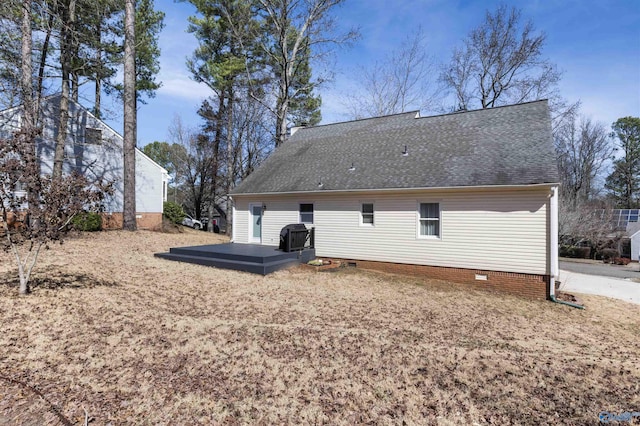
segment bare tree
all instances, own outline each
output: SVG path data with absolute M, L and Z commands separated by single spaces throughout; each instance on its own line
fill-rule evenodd
M 125 52 L 124 75 L 124 133 L 123 142 L 124 172 L 124 187 L 123 226 L 125 230 L 133 231 L 137 230 L 136 215 L 135 174 L 135 151 L 137 135 L 136 86 L 135 53 L 135 0 L 126 0 L 125 7 Z
M 575 204 L 562 201 L 559 205 L 559 228 L 560 244 L 572 246 L 590 246 L 592 249 L 591 258 L 602 250 L 609 247 L 615 247 L 619 245 L 620 240 L 624 235 L 624 230 L 618 228 L 613 212 L 612 205 L 600 200 L 584 201 L 579 199 Z
M 201 218 L 204 212 L 204 206 L 206 202 L 212 203 L 210 197 L 214 174 L 211 169 L 218 164 L 214 148 L 204 134 L 197 134 L 192 130 L 185 127 L 180 117 L 175 116 L 169 128 L 169 134 L 171 142 L 185 148 L 175 152 L 179 154 L 176 159 L 176 173 L 180 175 L 185 195 L 184 206 L 187 212 L 197 219 Z
M 241 181 L 254 171 L 258 166 L 271 152 L 271 132 L 273 121 L 266 108 L 260 103 L 247 96 L 245 96 L 236 103 L 236 112 L 234 115 L 235 124 L 234 143 L 234 172 L 233 181 L 237 183 Z
M 275 143 L 276 147 L 281 145 L 287 137 L 289 111 L 294 99 L 301 93 L 311 93 L 324 79 L 312 79 L 300 74 L 302 70 L 308 70 L 309 61 L 317 59 L 327 54 L 330 45 L 343 44 L 355 39 L 358 35 L 354 30 L 344 34 L 335 34 L 335 21 L 331 14 L 332 9 L 340 5 L 345 0 L 258 0 L 258 9 L 267 26 L 259 29 L 262 33 L 253 38 L 261 44 L 260 50 L 266 55 L 266 61 L 272 68 L 272 74 L 275 78 L 275 88 L 274 92 L 275 106 L 269 108 L 276 118 Z M 262 101 L 262 97 L 256 96 L 256 100 Z
M 588 117 L 574 115 L 560 125 L 555 133 L 555 143 L 558 156 L 558 164 L 563 190 L 563 201 L 575 207 L 581 202 L 590 200 L 597 192 L 597 180 L 611 159 L 615 149 L 604 126 L 600 123 L 594 122 Z
M 2 239 L 0 245 L 4 250 L 12 253 L 18 267 L 19 285 L 19 294 L 28 294 L 30 277 L 43 247 L 48 247 L 48 242 L 61 241 L 69 230 L 69 225 L 74 216 L 86 209 L 98 210 L 105 194 L 113 192 L 110 183 L 105 184 L 101 181 L 89 182 L 85 176 L 74 173 L 55 180 L 40 173 L 40 160 L 33 145 L 36 133 L 23 127 L 20 131 L 15 133 L 12 138 L 0 141 L 0 204 L 1 222 L 0 235 Z
M 598 197 L 601 187 L 601 175 L 610 161 L 615 149 L 604 126 L 586 117 L 571 113 L 563 120 L 554 133 L 562 189 L 559 206 L 559 232 L 562 242 L 569 245 L 588 244 L 594 249 L 593 255 L 602 249 L 615 242 L 620 238 L 611 219 L 611 206 L 606 204 Z
M 502 5 L 493 13 L 487 11 L 484 22 L 470 33 L 464 41 L 463 47 L 455 49 L 450 62 L 443 69 L 440 77 L 445 86 L 451 90 L 456 99 L 456 109 L 488 108 L 508 104 L 514 104 L 544 98 L 558 97 L 557 84 L 562 75 L 553 64 L 543 58 L 542 51 L 545 41 L 545 33 L 536 33 L 532 21 L 521 23 L 521 10 Z
M 347 105 L 353 119 L 380 116 L 404 112 L 410 109 L 418 110 L 427 109 L 435 96 L 432 86 L 431 76 L 434 69 L 434 60 L 426 54 L 425 35 L 421 27 L 405 39 L 400 49 L 391 53 L 380 62 L 376 62 L 372 68 L 362 67 L 359 72 L 360 90 L 347 98 Z

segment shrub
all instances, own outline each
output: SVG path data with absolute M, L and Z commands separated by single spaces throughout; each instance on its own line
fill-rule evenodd
M 82 212 L 75 215 L 71 221 L 72 226 L 75 230 L 89 232 L 94 232 L 102 230 L 102 217 L 99 213 L 93 212 Z
M 604 249 L 600 252 L 602 259 L 605 263 L 611 263 L 615 258 L 619 258 L 620 254 L 617 250 L 608 248 L 609 249 Z
M 631 259 L 630 258 L 622 257 L 617 257 L 613 259 L 613 263 L 614 263 L 617 265 L 628 265 L 631 261 Z
M 590 258 L 591 248 L 589 247 L 573 247 L 573 251 L 574 257 L 584 259 L 588 259 Z
M 169 201 L 166 202 L 164 202 L 163 209 L 163 216 L 170 221 L 176 224 L 181 224 L 183 219 L 187 216 L 183 209 L 179 204 Z
M 578 258 L 586 259 L 590 258 L 591 251 L 591 247 L 581 247 L 566 245 L 561 245 L 559 249 L 559 254 L 561 257 Z
M 559 250 L 559 256 L 562 257 L 571 257 L 572 250 L 571 252 L 571 250 L 572 246 L 562 244 L 564 245 L 560 245 Z

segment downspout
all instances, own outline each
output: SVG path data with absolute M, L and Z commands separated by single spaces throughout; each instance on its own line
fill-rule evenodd
M 551 189 L 550 206 L 550 245 L 549 249 L 550 261 L 550 266 L 549 297 L 552 302 L 569 306 L 580 309 L 584 309 L 584 306 L 556 299 L 555 294 L 555 283 L 559 275 L 558 246 L 558 187 L 554 185 Z
M 227 195 L 227 203 L 231 202 L 232 204 L 232 219 L 231 223 L 232 231 L 232 237 L 230 242 L 232 243 L 235 241 L 236 235 L 236 225 L 235 227 L 236 221 L 236 213 L 235 202 L 234 204 L 233 199 L 231 196 Z M 229 226 L 228 220 L 226 226 Z

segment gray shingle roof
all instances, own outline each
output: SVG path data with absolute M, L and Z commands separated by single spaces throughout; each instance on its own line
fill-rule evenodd
M 547 101 L 536 101 L 517 105 L 428 117 L 417 118 L 414 112 L 300 129 L 234 190 L 233 194 L 296 192 L 327 190 L 392 189 L 505 185 L 523 185 L 559 182 L 557 163 L 552 139 L 550 116 Z M 408 155 L 402 155 L 406 144 Z M 349 170 L 353 164 L 355 170 Z

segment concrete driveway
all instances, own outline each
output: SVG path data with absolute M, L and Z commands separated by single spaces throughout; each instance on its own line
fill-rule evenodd
M 637 263 L 632 263 L 625 266 L 621 265 L 605 264 L 600 261 L 581 260 L 560 260 L 559 265 L 560 269 L 573 272 L 590 275 L 596 275 L 619 278 L 636 278 L 640 279 L 640 265 Z
M 630 281 L 622 278 L 608 277 L 597 275 L 591 275 L 569 271 L 561 269 L 559 278 L 561 283 L 560 288 L 561 291 L 598 295 L 622 300 L 633 303 L 640 304 L 640 283 Z

